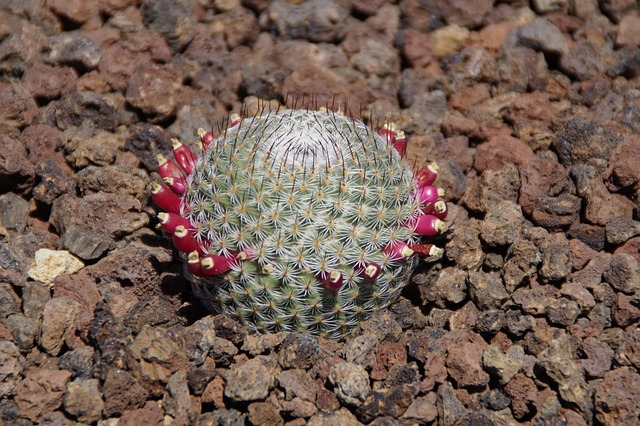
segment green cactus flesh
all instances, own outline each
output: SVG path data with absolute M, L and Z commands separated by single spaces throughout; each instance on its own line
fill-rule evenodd
M 416 257 L 394 258 L 385 253 L 384 248 L 394 244 L 415 242 L 418 237 L 405 223 L 420 213 L 420 202 L 416 198 L 414 176 L 407 163 L 385 139 L 361 122 L 333 112 L 298 110 L 286 110 L 245 119 L 229 129 L 207 148 L 188 177 L 186 191 L 182 198 L 183 214 L 193 225 L 196 239 L 208 253 L 230 256 L 248 252 L 252 255 L 235 263 L 227 273 L 206 278 L 191 276 L 194 292 L 210 309 L 221 309 L 249 328 L 259 332 L 300 331 L 335 338 L 346 335 L 361 322 L 396 299 L 417 263 Z M 328 289 L 316 277 L 340 273 L 343 284 L 336 290 Z M 358 273 L 367 261 L 381 266 L 381 271 L 375 280 Z

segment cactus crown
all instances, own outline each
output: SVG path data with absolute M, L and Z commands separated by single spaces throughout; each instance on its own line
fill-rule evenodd
M 205 147 L 202 157 L 183 155 L 184 146 L 175 141 L 174 156 L 186 173 L 164 158 L 159 170 L 175 194 L 165 194 L 158 188 L 151 194 L 160 206 L 175 212 L 161 217 L 163 228 L 173 233 L 174 243 L 184 254 L 195 294 L 213 309 L 220 308 L 253 330 L 264 332 L 295 330 L 336 338 L 346 335 L 359 323 L 397 298 L 417 262 L 409 245 L 415 244 L 425 229 L 436 233 L 433 220 L 424 226 L 424 201 L 412 171 L 387 137 L 396 135 L 395 130 L 388 130 L 384 138 L 361 122 L 334 112 L 302 110 L 284 110 L 241 120 L 237 118 L 219 138 L 200 132 Z M 435 174 L 430 172 L 427 185 L 435 179 Z

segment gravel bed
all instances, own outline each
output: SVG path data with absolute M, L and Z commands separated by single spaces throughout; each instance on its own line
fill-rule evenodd
M 315 0 L 3 0 L 0 9 L 0 424 L 13 425 L 360 425 L 639 425 L 640 419 L 640 6 L 636 0 Z M 169 240 L 154 228 L 156 210 L 149 197 L 150 182 L 157 181 L 156 154 L 170 155 L 173 136 L 193 147 L 197 128 L 214 129 L 233 112 L 256 113 L 268 99 L 271 105 L 342 108 L 357 117 L 394 121 L 408 135 L 408 159 L 419 166 L 437 160 L 449 210 L 447 229 L 438 244 L 446 250 L 442 262 L 420 266 L 398 302 L 364 322 L 350 337 L 338 342 L 296 333 L 253 335 L 226 315 L 210 315 L 195 301 Z

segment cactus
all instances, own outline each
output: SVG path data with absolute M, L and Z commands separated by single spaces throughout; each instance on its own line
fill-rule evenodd
M 333 338 L 343 337 L 374 312 L 385 307 L 397 298 L 417 264 L 417 254 L 433 259 L 441 256 L 442 250 L 430 244 L 421 244 L 422 235 L 435 235 L 443 230 L 446 205 L 440 198 L 443 192 L 432 185 L 437 176 L 435 164 L 421 168 L 415 175 L 403 157 L 407 138 L 392 125 L 387 125 L 377 134 L 360 121 L 330 111 L 284 110 L 244 119 L 236 115 L 231 117 L 231 126 L 217 138 L 211 132 L 199 131 L 202 154 L 199 158 L 177 140 L 173 140 L 175 162 L 159 156 L 159 172 L 166 185 L 154 185 L 151 195 L 157 205 L 165 211 L 158 215 L 161 228 L 170 234 L 186 265 L 186 274 L 191 280 L 194 293 L 209 308 L 223 311 L 257 332 L 300 331 Z

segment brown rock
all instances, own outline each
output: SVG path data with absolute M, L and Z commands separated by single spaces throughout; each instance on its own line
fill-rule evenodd
M 226 376 L 227 383 L 224 393 L 226 397 L 234 401 L 252 401 L 264 399 L 268 396 L 270 389 L 274 386 L 279 370 L 277 363 L 274 359 L 263 356 L 259 356 L 240 365 L 233 366 Z
M 102 394 L 99 389 L 99 381 L 96 379 L 87 379 L 79 378 L 68 384 L 64 397 L 64 407 L 65 411 L 73 416 L 80 422 L 89 423 L 99 421 L 102 417 L 102 412 L 104 407 L 104 403 L 102 399 Z
M 618 217 L 631 218 L 633 209 L 635 208 L 635 204 L 630 200 L 622 195 L 610 193 L 600 179 L 592 179 L 587 186 L 585 193 L 585 208 L 584 213 L 585 217 L 590 223 L 603 226 L 613 218 Z
M 613 151 L 609 163 L 609 167 L 606 172 L 608 179 L 608 185 L 615 190 L 631 190 L 637 199 L 640 189 L 640 139 L 636 136 L 629 136 Z
M 52 12 L 78 25 L 84 24 L 92 20 L 98 19 L 99 7 L 98 0 L 81 1 L 48 0 L 46 2 L 47 7 L 51 9 Z
M 408 30 L 405 36 L 402 53 L 411 66 L 415 68 L 422 68 L 431 64 L 434 59 L 433 43 L 431 37 L 426 33 L 414 30 Z
M 640 376 L 637 372 L 630 368 L 623 367 L 608 372 L 604 375 L 604 379 L 597 385 L 594 395 L 595 415 L 597 420 L 603 424 L 633 424 L 637 422 L 640 409 Z
M 10 395 L 14 395 L 14 390 L 16 386 L 20 381 L 20 376 L 24 368 L 25 360 L 20 353 L 19 348 L 13 343 L 4 339 L 0 338 L 0 366 L 0 397 L 5 397 Z M 7 329 L 6 334 L 10 334 Z M 7 336 L 9 341 L 11 337 Z
M 522 227 L 524 220 L 520 206 L 513 202 L 505 200 L 491 207 L 487 213 L 483 222 L 481 222 L 480 235 L 483 240 L 488 244 L 492 246 L 511 244 L 520 237 Z
M 120 238 L 148 224 L 148 216 L 140 212 L 141 206 L 139 201 L 126 195 L 110 193 L 97 193 L 81 198 L 77 198 L 70 194 L 63 195 L 54 202 L 50 221 L 63 236 L 66 231 L 74 226 L 103 234 L 113 238 Z
M 162 410 L 155 401 L 148 401 L 143 408 L 130 410 L 125 411 L 119 419 L 118 424 L 122 426 L 161 426 L 164 422 L 164 415 Z
M 504 137 L 494 137 L 487 142 L 483 143 L 478 146 L 474 163 L 474 167 L 478 172 L 482 172 L 487 169 L 495 170 L 499 170 L 507 164 L 513 164 L 517 166 L 526 164 L 533 159 L 534 155 L 532 149 L 523 142 L 515 138 L 506 136 Z
M 17 191 L 21 193 L 29 191 L 34 184 L 35 174 L 34 164 L 29 161 L 27 152 L 22 144 L 17 140 L 5 135 L 0 135 L 0 144 L 4 147 L 0 152 L 0 192 Z
M 613 253 L 624 253 L 629 254 L 633 256 L 640 262 L 640 237 L 635 237 L 630 239 L 621 246 L 616 249 Z
M 638 306 L 637 296 L 629 296 L 622 293 L 617 293 L 614 306 L 613 307 L 613 318 L 616 324 L 622 327 L 632 324 L 640 318 L 640 309 Z
M 202 395 L 202 403 L 213 403 L 216 408 L 221 408 L 225 407 L 224 400 L 224 379 L 220 376 L 215 376 L 212 381 L 208 383 Z
M 279 0 L 270 5 L 266 14 L 269 24 L 277 33 L 285 38 L 300 38 L 315 42 L 335 42 L 341 40 L 347 28 L 347 18 L 349 14 L 349 9 L 339 2 L 331 1 L 318 3 L 292 4 Z
M 105 75 L 109 84 L 116 89 L 123 92 L 128 88 L 132 75 L 146 64 L 152 62 L 165 62 L 170 60 L 171 54 L 170 49 L 162 37 L 155 32 L 148 30 L 143 30 L 133 34 L 132 36 L 111 45 L 104 50 L 99 66 L 100 72 Z
M 51 355 L 56 356 L 59 354 L 65 341 L 72 344 L 76 343 L 73 338 L 77 327 L 77 318 L 80 313 L 81 306 L 77 301 L 63 297 L 50 299 L 45 305 L 43 315 L 42 334 L 41 332 L 40 343 L 44 350 Z
M 71 377 L 71 372 L 64 370 L 57 370 L 39 369 L 27 373 L 25 379 L 15 388 L 14 399 L 22 415 L 36 422 L 46 413 L 52 412 L 61 406 L 67 383 Z
M 465 114 L 466 114 L 471 107 L 487 100 L 490 99 L 489 85 L 485 83 L 480 83 L 464 87 L 451 94 L 449 98 L 448 105 L 450 107 L 458 110 Z
M 587 337 L 582 344 L 582 349 L 587 358 L 580 361 L 582 366 L 590 377 L 602 377 L 611 367 L 611 362 L 615 353 L 607 344 L 596 338 L 592 337 Z
M 621 18 L 616 36 L 616 45 L 620 46 L 624 46 L 628 45 L 633 46 L 640 46 L 640 17 L 632 15 L 627 15 Z
M 126 94 L 127 102 L 144 113 L 158 120 L 162 120 L 172 116 L 175 112 L 177 104 L 177 97 L 181 86 L 180 77 L 175 67 L 171 65 L 162 65 L 151 64 L 137 69 L 132 76 Z
M 284 425 L 284 421 L 280 414 L 278 409 L 274 405 L 269 402 L 254 402 L 248 406 L 249 421 L 256 425 L 275 426 L 279 426 Z
M 63 130 L 69 129 L 72 135 L 75 131 L 74 127 L 79 127 L 86 131 L 91 130 L 93 134 L 98 134 L 97 129 L 102 129 L 108 131 L 114 131 L 118 124 L 118 119 L 116 109 L 112 101 L 103 95 L 93 92 L 72 92 L 71 94 L 63 96 L 60 100 L 53 103 L 55 119 L 58 127 Z M 65 144 L 68 142 L 63 139 Z
M 80 274 L 74 275 L 65 275 L 58 275 L 54 280 L 54 298 L 63 297 L 70 300 L 76 301 L 79 305 L 79 312 L 76 321 L 76 334 L 86 342 L 88 341 L 88 327 L 93 317 L 94 307 L 103 299 L 97 288 L 94 280 L 88 276 Z
M 480 232 L 476 225 L 469 223 L 462 226 L 454 227 L 450 235 L 450 240 L 446 247 L 445 255 L 448 259 L 453 261 L 461 268 L 468 270 L 475 270 L 481 266 L 484 258 L 481 242 L 479 237 Z M 417 278 L 421 276 L 420 272 L 413 277 L 418 283 Z M 423 280 L 423 281 L 421 287 L 429 284 Z
M 621 22 L 622 18 L 627 15 L 631 14 L 639 9 L 637 3 L 632 0 L 604 0 L 600 6 L 602 10 L 602 12 L 612 19 L 615 23 Z
M 0 121 L 14 127 L 24 127 L 32 123 L 38 112 L 37 105 L 25 85 L 18 83 L 0 83 Z
M 77 76 L 74 70 L 69 67 L 53 67 L 42 63 L 38 63 L 28 70 L 24 78 L 25 85 L 34 98 L 46 101 L 59 98 L 64 93 L 74 90 Z
M 622 138 L 606 128 L 592 122 L 579 118 L 572 118 L 565 120 L 562 124 L 562 130 L 558 132 L 552 146 L 558 155 L 559 161 L 566 166 L 571 166 L 576 164 L 588 162 L 604 169 L 602 165 L 606 162 L 616 147 L 622 142 Z
M 537 400 L 537 388 L 532 380 L 524 375 L 523 373 L 517 373 L 507 384 L 504 389 L 507 396 L 511 399 L 513 415 L 517 419 L 521 419 L 527 415 L 532 409 L 534 404 Z
M 459 334 L 457 330 L 449 333 L 443 338 L 450 342 L 447 346 L 446 366 L 449 375 L 460 387 L 475 389 L 482 388 L 488 384 L 489 380 L 489 375 L 482 369 L 482 355 L 486 344 L 479 335 L 473 333 Z
M 525 213 L 530 215 L 538 205 L 540 197 L 547 196 L 556 197 L 569 188 L 569 184 L 567 172 L 561 165 L 554 161 L 539 156 L 535 156 L 528 164 L 519 167 L 521 184 L 520 193 L 518 201 Z
M 285 391 L 287 400 L 298 398 L 311 402 L 316 402 L 317 387 L 310 375 L 303 370 L 299 369 L 293 369 L 281 372 L 278 379 L 279 380 L 279 384 Z
M 568 275 L 571 271 L 570 247 L 566 238 L 561 232 L 555 234 L 551 234 L 546 238 L 541 247 L 542 255 L 542 263 L 538 275 L 544 280 L 556 281 L 562 279 Z

